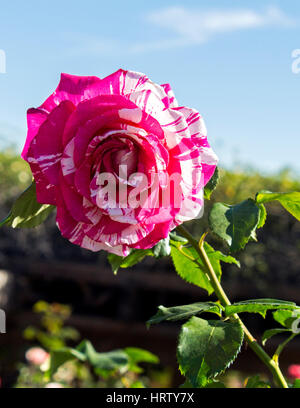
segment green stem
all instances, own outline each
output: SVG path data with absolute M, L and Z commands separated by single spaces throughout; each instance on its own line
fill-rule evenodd
M 279 357 L 284 348 L 297 334 L 298 333 L 292 333 L 287 339 L 278 346 L 272 358 L 275 362 L 278 366 L 279 364 Z
M 178 226 L 177 230 L 182 236 L 186 238 L 189 242 L 195 249 L 199 255 L 206 268 L 206 272 L 210 280 L 212 286 L 216 295 L 223 306 L 227 306 L 231 304 L 230 300 L 228 298 L 217 277 L 209 259 L 203 246 L 204 240 L 203 238 L 199 243 L 183 226 Z M 273 360 L 257 342 L 255 338 L 251 334 L 240 318 L 236 313 L 234 316 L 240 323 L 244 332 L 245 338 L 249 346 L 256 354 L 260 359 L 268 368 L 272 374 L 275 382 L 282 388 L 288 388 L 286 381 L 278 365 L 277 361 Z

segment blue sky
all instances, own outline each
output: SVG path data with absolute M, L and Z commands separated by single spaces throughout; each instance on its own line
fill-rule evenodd
M 292 51 L 300 48 L 300 3 L 294 0 L 255 0 L 175 1 L 114 1 L 72 0 L 44 2 L 32 0 L 27 2 L 20 1 L 8 2 L 1 8 L 0 21 L 0 48 L 6 53 L 6 73 L 0 75 L 0 146 L 4 144 L 3 139 L 13 142 L 21 149 L 26 136 L 26 109 L 38 105 L 56 88 L 61 72 L 82 75 L 106 76 L 120 67 L 146 73 L 153 81 L 160 83 L 170 82 L 180 104 L 197 108 L 205 119 L 211 144 L 219 155 L 222 164 L 230 167 L 242 163 L 268 171 L 276 171 L 288 165 L 300 172 L 300 136 L 299 132 L 300 104 L 300 75 L 292 72 Z

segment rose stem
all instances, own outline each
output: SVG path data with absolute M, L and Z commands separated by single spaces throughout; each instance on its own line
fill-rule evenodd
M 203 246 L 203 240 L 199 242 L 181 225 L 177 227 L 177 231 L 184 237 L 188 240 L 188 241 L 195 249 L 199 255 L 206 268 L 206 272 L 210 280 L 212 286 L 216 295 L 223 306 L 231 305 L 231 303 L 227 296 L 218 279 Z M 247 342 L 250 347 L 256 354 L 260 359 L 268 368 L 272 374 L 275 381 L 281 388 L 288 388 L 286 381 L 280 369 L 278 364 L 273 360 L 257 342 L 255 338 L 251 334 L 237 314 L 233 315 L 240 323 L 244 332 L 245 338 Z

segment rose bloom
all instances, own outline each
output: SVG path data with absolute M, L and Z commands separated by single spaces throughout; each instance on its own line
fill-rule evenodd
M 169 84 L 159 85 L 153 82 L 144 74 L 121 69 L 103 79 L 91 76 L 86 77 L 63 74 L 56 90 L 40 107 L 28 110 L 28 133 L 22 156 L 30 165 L 35 180 L 38 203 L 57 205 L 57 223 L 62 235 L 73 243 L 93 251 L 105 250 L 123 256 L 129 254 L 132 248 L 145 249 L 153 247 L 157 242 L 167 237 L 170 231 L 183 222 L 199 216 L 203 208 L 203 188 L 213 174 L 217 163 L 217 158 L 207 141 L 206 130 L 202 117 L 196 110 L 186 107 L 179 107 Z M 118 190 L 115 195 L 108 192 L 102 174 L 110 174 L 115 179 L 106 181 Z M 163 201 L 162 197 L 165 190 L 169 190 L 169 200 Z M 139 205 L 135 205 L 133 198 L 142 197 Z M 126 207 L 124 198 L 129 198 Z M 169 182 L 175 174 L 175 181 Z
M 31 364 L 35 365 L 40 366 L 48 359 L 49 355 L 50 354 L 43 349 L 39 347 L 32 347 L 26 352 L 25 356 L 27 361 Z

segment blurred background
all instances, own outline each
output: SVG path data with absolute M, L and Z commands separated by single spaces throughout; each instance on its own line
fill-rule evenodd
M 53 1 L 47 4 L 36 1 L 7 3 L 1 11 L 0 38 L 0 168 L 0 219 L 7 214 L 13 201 L 30 183 L 31 177 L 28 166 L 19 157 L 26 135 L 26 109 L 40 105 L 57 86 L 61 72 L 103 77 L 121 68 L 144 72 L 156 83 L 170 83 L 180 104 L 197 108 L 205 119 L 210 142 L 220 159 L 221 181 L 206 209 L 203 219 L 189 223 L 189 228 L 199 237 L 207 224 L 207 213 L 214 200 L 232 204 L 253 196 L 260 189 L 275 191 L 300 191 L 300 167 L 299 102 L 300 80 L 295 50 L 300 49 L 300 6 L 292 0 L 278 1 L 187 1 L 117 2 L 87 1 Z M 2 386 L 45 386 L 40 374 L 26 353 L 29 348 L 38 345 L 49 352 L 59 337 L 60 344 L 77 344 L 81 339 L 88 338 L 99 352 L 132 346 L 144 348 L 160 357 L 160 363 L 147 366 L 142 380 L 146 386 L 176 386 L 184 382 L 177 369 L 175 353 L 179 324 L 162 324 L 147 330 L 145 323 L 156 311 L 158 305 L 169 306 L 207 300 L 205 291 L 181 281 L 168 259 L 147 258 L 139 265 L 113 275 L 104 252 L 92 253 L 74 246 L 61 237 L 53 215 L 45 224 L 32 230 L 14 230 L 4 227 L 0 229 L 0 307 L 7 312 L 7 334 L 0 334 L 0 374 Z M 300 302 L 300 228 L 296 221 L 278 205 L 270 203 L 265 228 L 258 231 L 259 244 L 251 244 L 238 256 L 243 268 L 225 264 L 223 270 L 224 286 L 233 300 L 264 297 L 275 297 Z M 265 370 L 247 348 L 243 349 L 229 380 L 235 386 L 241 385 L 245 376 Z M 300 343 L 296 338 L 281 356 L 284 371 L 287 375 L 290 366 L 300 364 Z M 70 366 L 65 384 L 72 386 L 94 385 L 95 378 Z M 272 320 L 245 316 L 246 322 L 259 339 L 265 328 L 272 328 Z M 279 335 L 269 342 L 269 349 L 273 350 L 281 339 Z M 123 381 L 134 382 L 139 375 L 133 374 Z M 214 246 L 222 249 L 222 243 L 211 241 Z M 106 379 L 101 386 L 106 386 L 110 380 Z

